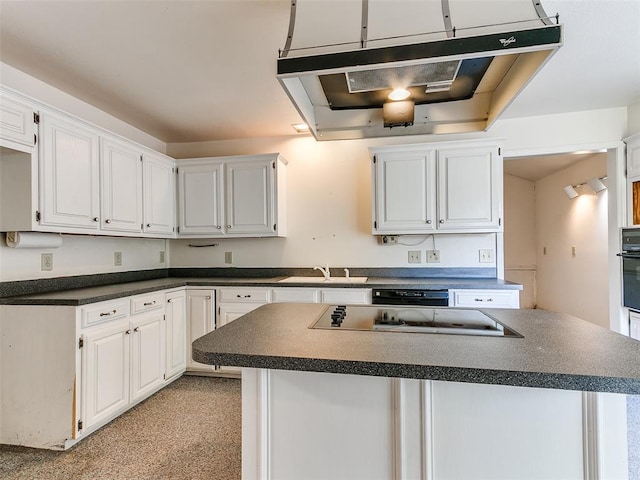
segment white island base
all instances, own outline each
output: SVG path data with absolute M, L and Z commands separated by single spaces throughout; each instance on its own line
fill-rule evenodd
M 260 369 L 242 368 L 242 479 L 299 480 L 362 480 L 533 479 L 627 479 L 626 395 L 494 385 Z

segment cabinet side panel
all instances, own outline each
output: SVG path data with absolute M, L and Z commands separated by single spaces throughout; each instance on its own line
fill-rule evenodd
M 0 306 L 1 356 L 1 431 L 0 442 L 42 448 L 63 449 L 65 440 L 73 438 L 73 426 L 75 419 L 75 398 L 77 341 L 75 307 L 56 307 Z
M 432 410 L 433 466 L 434 478 L 513 478 L 532 480 L 546 478 L 583 478 L 583 448 L 582 393 L 575 391 L 550 390 L 492 385 L 483 385 L 441 382 L 432 382 Z
M 269 386 L 269 428 L 268 443 L 270 478 L 284 478 L 371 479 L 394 478 L 394 415 L 392 397 L 392 380 L 388 378 L 270 370 Z

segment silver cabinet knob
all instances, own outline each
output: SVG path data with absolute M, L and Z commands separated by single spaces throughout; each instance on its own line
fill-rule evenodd
M 105 222 L 106 224 L 110 224 L 111 223 L 111 219 L 106 219 Z
M 99 217 L 94 217 L 93 220 L 94 222 L 98 222 L 99 221 Z
M 216 226 L 217 229 L 221 229 L 223 227 L 220 226 Z
M 442 219 L 440 220 L 439 221 L 440 224 L 442 224 L 446 222 Z
M 131 335 L 131 330 L 129 329 L 125 331 L 125 334 L 129 335 L 130 333 Z
M 227 225 L 226 228 L 229 229 L 231 228 L 231 225 Z
M 149 223 L 147 223 L 146 226 L 148 228 L 150 228 L 152 225 Z
M 431 224 L 433 222 L 431 220 L 427 220 L 426 222 L 427 224 Z
M 135 327 L 134 330 L 134 332 L 138 332 L 139 331 L 139 327 Z

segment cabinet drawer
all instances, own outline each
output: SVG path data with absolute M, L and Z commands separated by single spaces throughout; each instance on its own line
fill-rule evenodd
M 270 290 L 266 288 L 221 288 L 219 292 L 219 302 L 242 302 L 247 303 L 251 302 L 260 303 L 269 303 L 270 299 Z
M 321 303 L 338 304 L 372 304 L 372 289 L 357 289 L 345 288 L 346 289 L 335 288 L 331 289 L 325 289 L 321 290 Z
M 318 303 L 319 291 L 316 289 L 301 288 L 293 287 L 289 288 L 285 287 L 286 288 L 274 288 L 272 291 L 272 303 L 283 302 L 314 303 Z
M 473 307 L 496 308 L 519 308 L 519 291 L 515 290 L 451 290 L 450 295 L 453 299 L 453 307 Z
M 164 292 L 159 292 L 161 293 L 156 293 L 140 295 L 131 298 L 131 315 L 136 314 L 164 307 Z
M 129 298 L 123 298 L 121 299 L 87 305 L 81 308 L 81 325 L 83 328 L 108 322 L 117 319 L 123 318 L 129 315 Z

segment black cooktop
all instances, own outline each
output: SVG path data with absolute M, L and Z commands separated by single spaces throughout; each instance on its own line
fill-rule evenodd
M 323 313 L 309 328 L 320 329 L 373 331 L 414 333 L 453 334 L 507 337 L 523 337 L 519 333 L 500 322 L 485 312 L 474 309 L 428 307 L 418 306 L 378 305 L 373 306 L 355 305 L 330 305 Z

